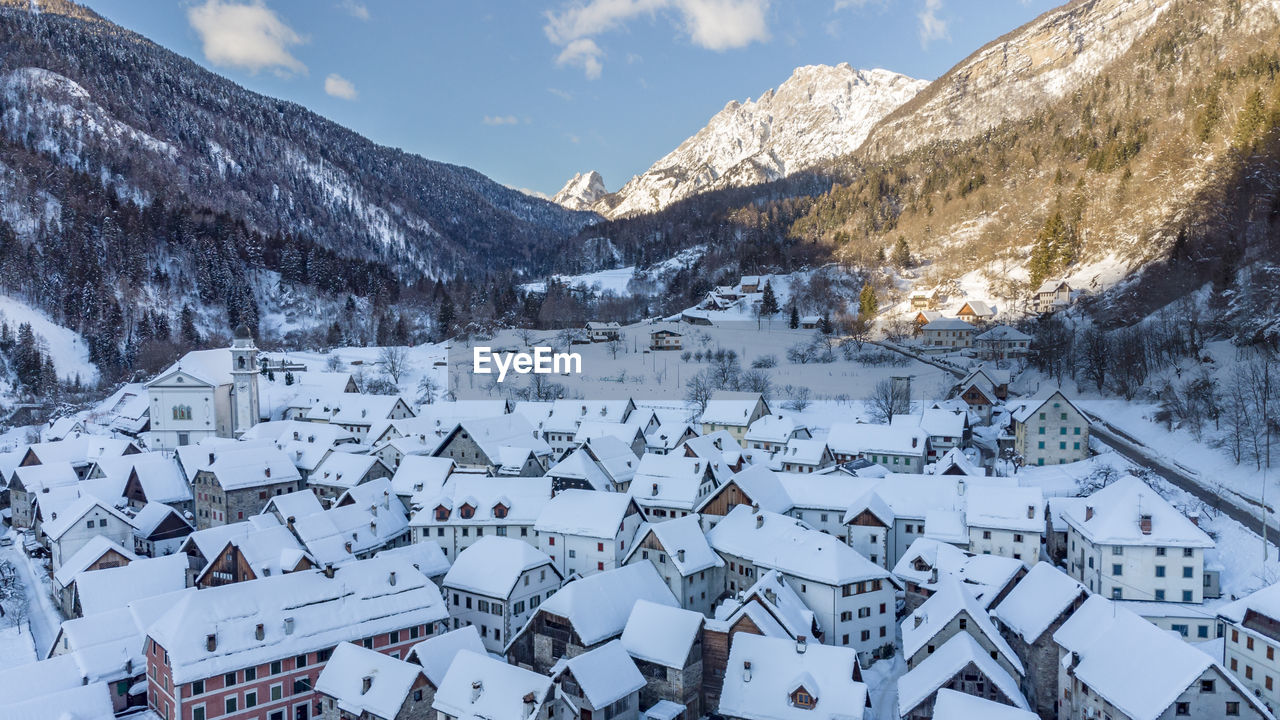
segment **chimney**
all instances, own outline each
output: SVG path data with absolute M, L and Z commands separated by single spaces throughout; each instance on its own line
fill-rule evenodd
M 743 682 L 751 682 L 751 668 L 752 666 L 751 661 L 743 661 Z
M 751 507 L 752 507 L 752 514 L 759 513 L 760 507 L 758 503 L 753 503 Z
M 362 695 L 366 694 L 370 691 L 372 683 L 373 677 L 367 675 L 362 678 L 361 691 Z
M 326 578 L 331 579 L 334 577 L 335 572 L 332 564 L 326 564 L 323 569 L 323 573 Z
M 294 525 L 297 517 L 291 515 L 286 518 L 286 525 L 289 530 L 292 531 L 294 530 Z
M 388 582 L 390 586 L 396 586 L 396 571 L 390 571 L 388 578 Z
M 913 617 L 913 628 L 918 628 L 923 622 L 925 618 L 924 616 L 916 613 Z
M 771 604 L 776 604 L 777 598 L 775 591 L 771 588 L 766 588 L 764 591 L 765 599 Z
M 479 699 L 483 691 L 483 685 L 480 680 L 472 681 L 471 688 L 471 702 L 474 703 Z
M 347 540 L 344 544 L 344 548 L 347 553 L 351 553 L 352 549 L 352 542 Z
M 1034 519 L 1035 515 L 1035 507 L 1031 505 L 1027 505 L 1027 519 Z
M 759 529 L 763 527 L 764 521 L 764 517 L 761 513 L 756 516 L 756 528 Z
M 1199 527 L 1200 516 L 1198 512 L 1192 510 L 1187 516 L 1191 523 L 1196 526 Z
M 1094 510 L 1093 506 L 1086 506 L 1085 520 L 1088 521 L 1092 519 L 1094 515 Z
M 658 496 L 658 483 L 654 482 L 651 487 L 651 496 Z
M 685 550 L 682 548 L 677 550 L 677 556 L 678 562 L 684 563 L 685 559 Z
M 270 478 L 271 476 L 271 468 L 268 466 L 264 468 L 264 473 L 265 477 Z
M 964 496 L 966 489 L 966 482 L 962 479 L 957 481 L 957 496 Z
M 931 569 L 930 576 L 930 582 L 936 584 L 939 579 L 938 569 L 936 567 Z
M 216 633 L 211 633 L 206 636 L 206 647 L 207 651 L 211 652 L 216 651 L 217 645 L 217 638 Z
M 132 677 L 133 671 L 133 659 L 130 657 L 126 658 L 124 666 L 125 674 Z
M 807 649 L 807 639 L 805 635 L 799 635 L 796 639 L 796 652 L 799 654 L 804 654 Z
M 1150 535 L 1152 532 L 1152 515 L 1148 513 L 1140 514 L 1139 526 L 1143 535 Z
M 209 451 L 208 456 L 208 464 L 212 465 L 215 461 L 215 453 Z
M 294 617 L 286 617 L 283 621 L 283 627 L 285 635 L 292 635 L 294 628 Z
M 255 628 L 255 639 L 260 641 L 264 639 L 264 624 L 258 623 Z
M 524 717 L 528 717 L 532 715 L 535 708 L 536 702 L 534 693 L 531 692 L 524 695 L 523 697 Z
M 300 450 L 296 450 L 295 453 L 295 458 L 296 460 L 300 460 L 302 456 L 302 451 Z
M 912 448 L 916 448 L 918 445 L 918 437 L 913 437 L 912 440 Z

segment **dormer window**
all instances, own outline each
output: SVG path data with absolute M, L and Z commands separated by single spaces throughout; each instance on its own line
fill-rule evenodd
M 793 706 L 805 709 L 813 709 L 816 704 L 816 700 L 802 685 L 792 692 L 791 697 L 791 702 Z
M 494 518 L 501 519 L 507 517 L 508 509 L 505 505 L 498 503 L 493 508 L 492 513 Z
M 469 504 L 464 504 L 460 509 L 460 517 L 463 519 L 471 519 L 474 515 L 475 507 Z
M 437 507 L 435 510 L 435 520 L 441 522 L 449 520 L 450 511 L 448 508 L 442 505 Z

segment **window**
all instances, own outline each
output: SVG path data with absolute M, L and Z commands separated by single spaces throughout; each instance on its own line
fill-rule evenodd
M 1215 692 L 1215 680 L 1202 680 L 1200 684 L 1200 693 L 1211 693 Z
M 1175 715 L 1180 716 L 1186 716 L 1190 715 L 1190 702 L 1177 702 L 1175 705 Z
M 1160 578 L 1165 577 L 1165 566 L 1159 565 L 1155 567 L 1155 576 Z
M 309 677 L 301 677 L 294 680 L 293 691 L 295 695 L 307 693 L 311 691 L 311 681 Z
M 869 607 L 858 608 L 857 614 L 858 618 L 866 618 L 870 617 L 871 613 L 871 608 Z
M 1231 701 L 1226 703 L 1225 712 L 1226 716 L 1239 716 L 1239 701 Z
M 192 696 L 199 695 L 204 693 L 204 680 L 199 680 L 195 681 L 191 684 L 190 693 Z
M 206 713 L 204 705 L 199 705 L 201 706 L 194 707 L 192 713 L 192 720 L 206 720 Z
M 367 649 L 373 649 L 373 637 L 363 638 L 362 642 L 363 646 Z M 468 597 L 468 608 L 470 605 L 470 600 Z
M 574 549 L 569 549 L 568 552 L 568 557 L 571 558 L 576 558 L 576 550 Z
M 389 643 L 394 645 L 400 643 L 400 635 L 399 631 L 393 631 L 389 633 Z
M 1184 638 L 1189 635 L 1189 627 L 1185 624 L 1172 624 L 1171 627 L 1172 631 L 1179 633 Z
M 277 701 L 282 699 L 283 689 L 283 684 L 275 684 L 270 687 L 269 694 L 271 701 Z
M 1155 592 L 1155 601 L 1165 601 L 1165 590 L 1161 589 L 1157 589 Z
M 1184 590 L 1182 593 L 1182 602 L 1187 603 L 1193 602 L 1193 595 L 1192 591 L 1188 590 Z
M 1120 564 L 1112 564 L 1112 576 L 1118 576 L 1122 575 L 1123 566 Z
M 1207 639 L 1209 636 L 1209 627 L 1206 625 L 1199 625 L 1197 628 L 1197 637 L 1200 638 Z
M 1249 651 L 1253 650 L 1254 646 L 1254 639 L 1251 637 L 1246 637 L 1246 646 Z
M 230 687 L 236 685 L 236 676 L 235 672 L 231 672 L 224 675 L 224 687 Z
M 280 674 L 282 670 L 282 666 L 281 661 L 274 661 L 270 663 L 270 674 L 275 675 Z
M 987 530 L 989 531 L 983 531 L 982 534 L 982 538 L 986 540 L 992 539 L 991 538 L 991 531 Z
M 303 654 L 295 657 L 295 668 L 302 668 L 307 666 L 307 654 Z
M 1183 549 L 1183 557 L 1194 557 L 1194 549 L 1189 547 Z
M 1112 588 L 1112 599 L 1122 599 L 1122 589 L 1118 587 Z
M 228 715 L 237 711 L 237 697 L 232 696 L 226 698 L 224 702 L 224 712 Z
M 257 691 L 250 691 L 245 694 L 245 708 L 251 708 L 257 705 Z

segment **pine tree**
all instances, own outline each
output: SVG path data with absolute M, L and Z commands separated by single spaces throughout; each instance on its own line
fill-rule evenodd
M 819 329 L 823 334 L 830 335 L 834 329 L 831 321 L 829 312 L 824 312 L 820 319 Z
M 201 342 L 201 337 L 195 325 L 195 314 L 193 309 L 188 304 L 184 304 L 180 313 L 180 338 L 183 343 L 193 346 L 198 346 Z
M 342 344 L 342 331 L 339 323 L 335 321 L 329 326 L 326 336 L 326 345 L 331 348 L 336 347 Z
M 761 305 L 761 314 L 770 318 L 778 313 L 780 309 L 776 295 L 772 287 L 771 282 L 767 280 L 762 292 Z
M 859 317 L 869 320 L 878 312 L 878 302 L 873 288 L 868 284 L 864 284 L 859 297 Z
M 912 264 L 912 259 L 909 246 L 905 237 L 901 236 L 898 239 L 893 252 L 893 264 L 900 268 L 909 268 Z
M 800 318 L 797 306 L 793 303 L 790 307 L 790 311 L 788 323 L 788 327 L 793 330 L 800 328 Z
M 438 339 L 444 339 L 450 336 L 456 319 L 455 309 L 452 300 L 448 294 L 444 292 L 437 312 L 436 323 L 436 331 Z

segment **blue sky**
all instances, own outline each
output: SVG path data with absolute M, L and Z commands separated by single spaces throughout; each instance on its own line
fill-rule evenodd
M 488 0 L 188 0 L 181 2 L 86 0 L 95 11 L 255 91 L 298 102 L 379 142 L 435 159 L 470 166 L 507 185 L 553 194 L 574 172 L 598 169 L 611 191 L 675 147 L 730 100 L 754 97 L 784 81 L 797 65 L 849 63 L 860 68 L 880 67 L 932 80 L 980 46 L 1058 4 L 1048 0 Z

